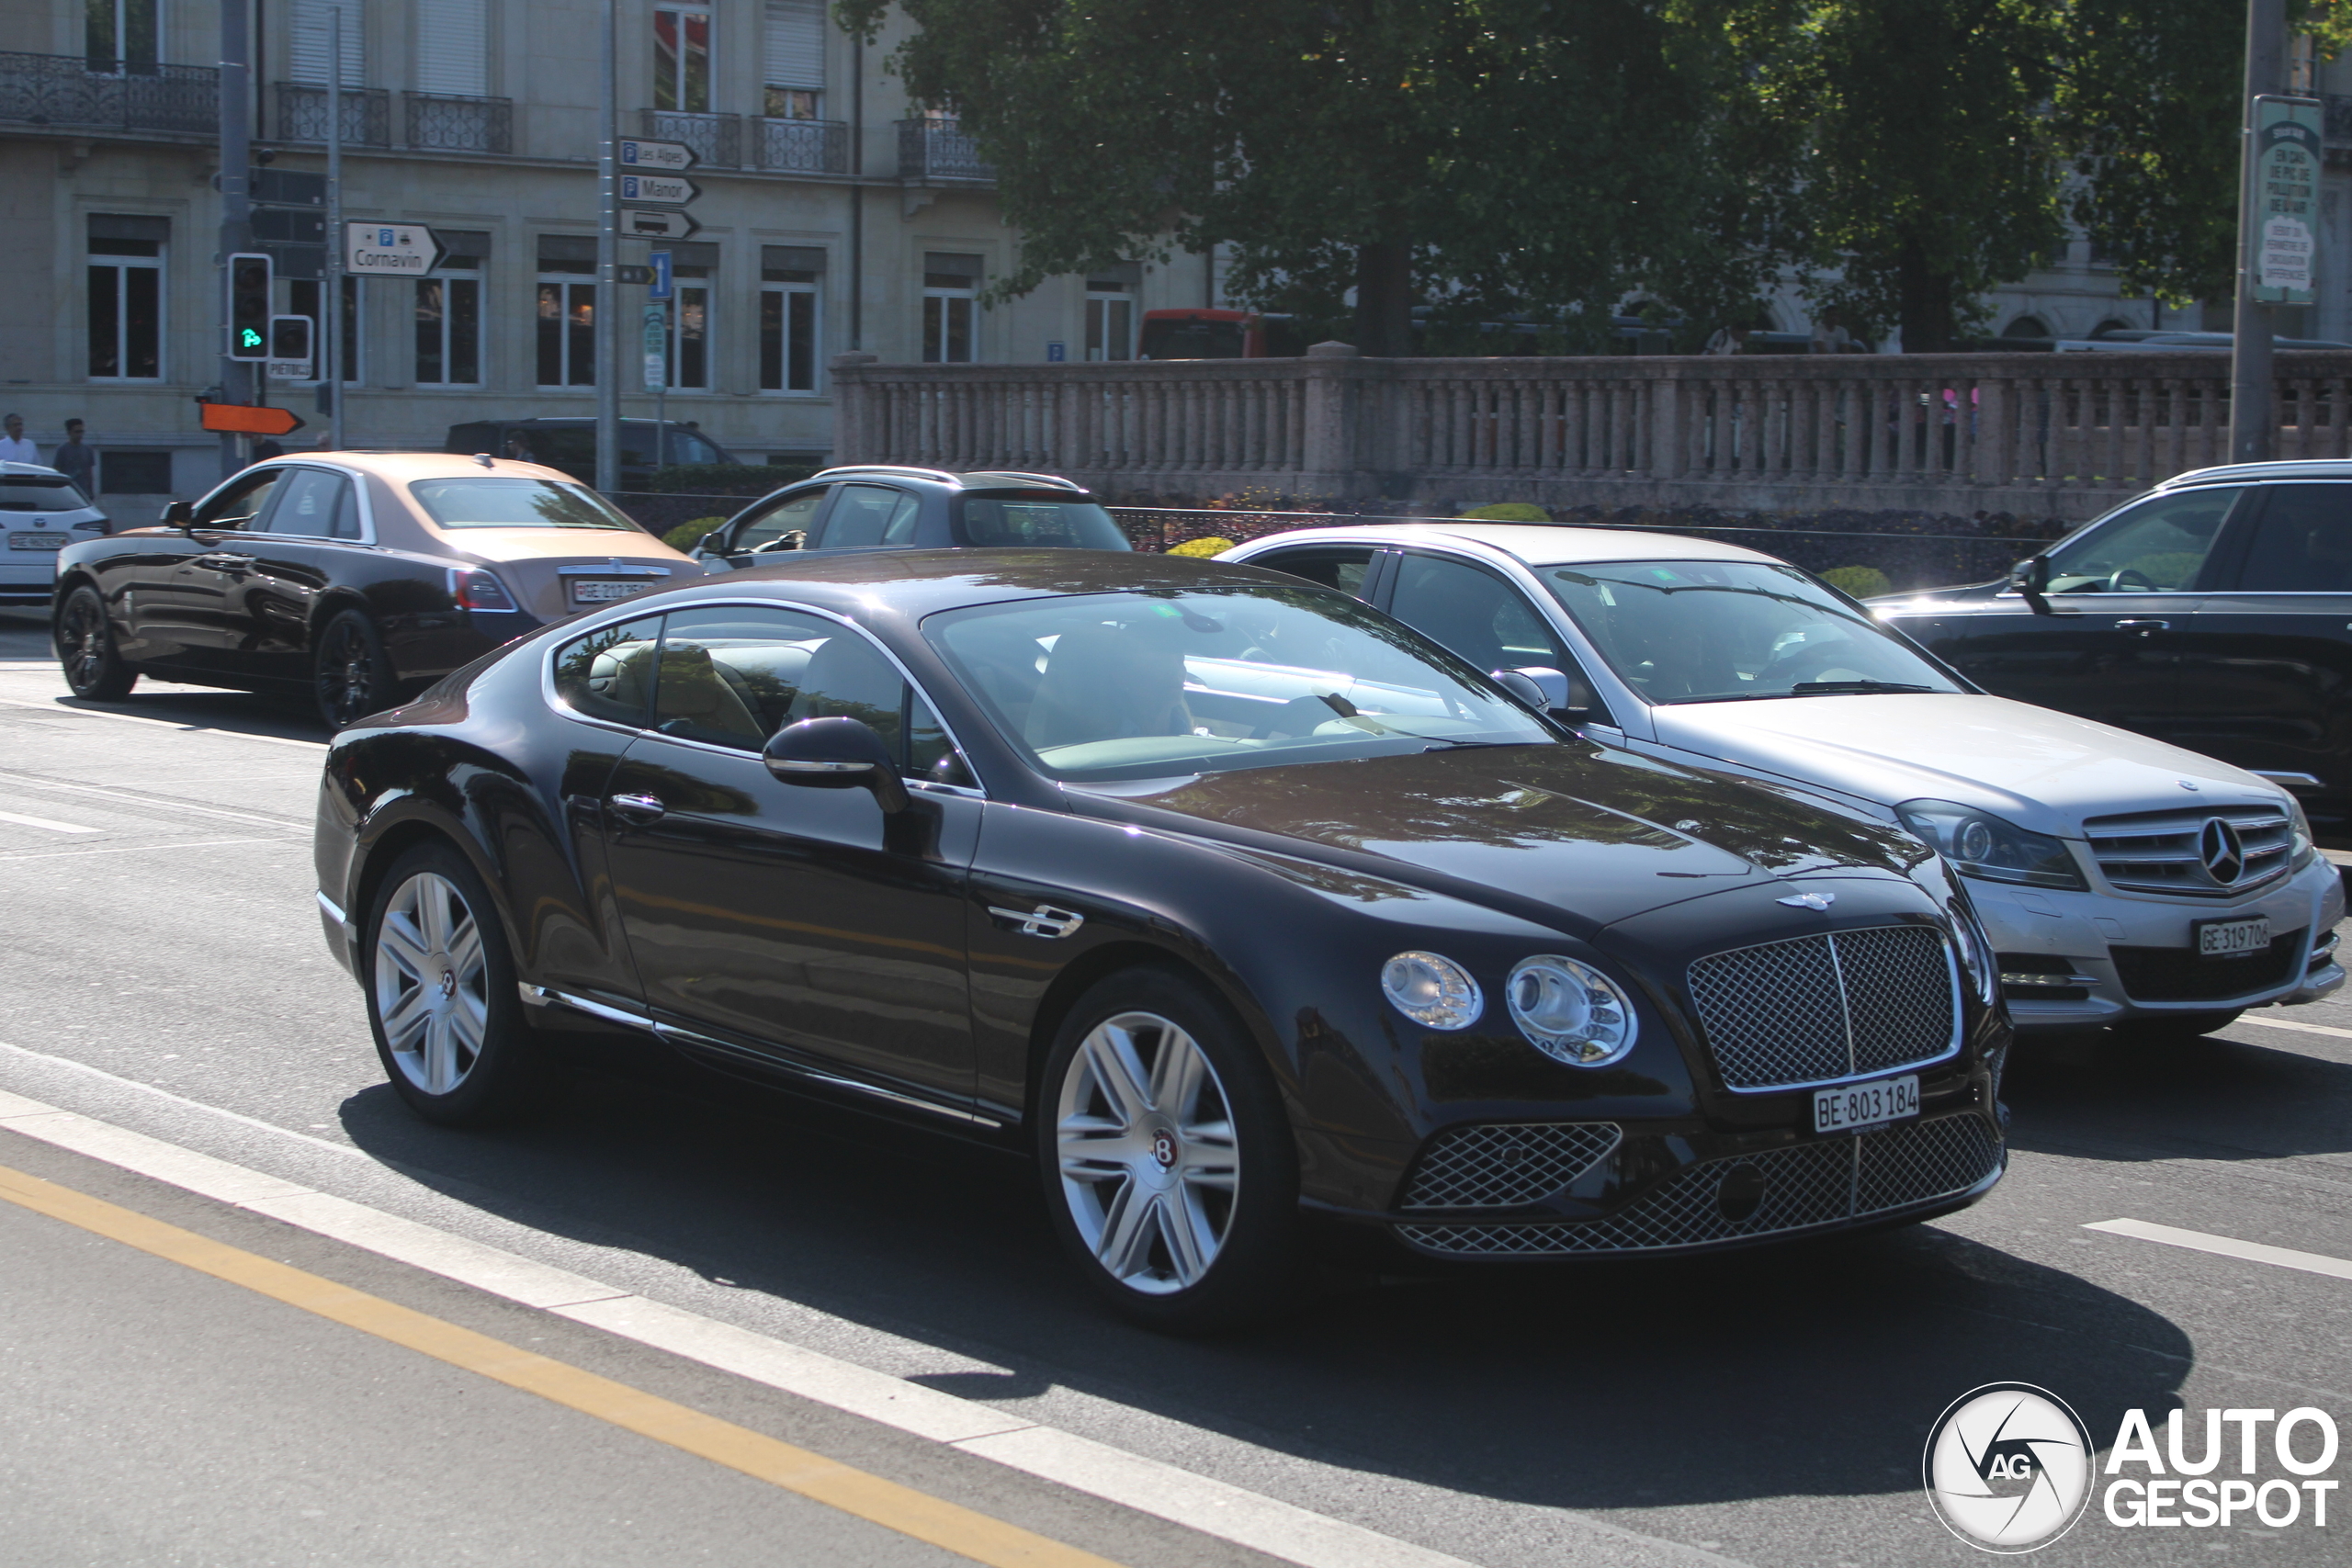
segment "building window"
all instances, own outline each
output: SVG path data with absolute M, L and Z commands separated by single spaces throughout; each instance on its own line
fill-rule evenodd
M 481 96 L 488 95 L 489 40 L 487 35 L 486 0 L 418 0 L 416 10 L 416 53 L 414 79 L 418 92 L 441 96 Z
M 924 259 L 922 362 L 928 363 L 967 363 L 976 360 L 976 327 L 982 258 L 977 255 L 929 253 Z
M 712 288 L 711 279 L 718 263 L 718 246 L 707 243 L 673 243 L 664 247 L 671 253 L 674 296 L 668 311 L 668 372 L 671 389 L 708 389 L 711 384 L 710 361 Z
M 658 110 L 680 112 L 707 112 L 710 108 L 710 53 L 712 20 L 708 8 L 664 6 L 654 9 L 654 107 Z
M 1140 264 L 1128 263 L 1088 276 L 1085 307 L 1085 357 L 1087 361 L 1122 361 L 1135 358 L 1136 307 L 1135 294 L 1140 284 Z
M 824 0 L 766 0 L 763 61 L 765 89 L 764 113 L 769 118 L 814 119 L 820 118 L 826 38 L 826 8 Z
M 440 230 L 437 234 L 447 253 L 440 270 L 414 282 L 414 381 L 420 384 L 469 385 L 481 382 L 481 321 L 482 273 L 489 250 L 488 232 Z
M 160 0 L 85 0 L 85 68 L 97 74 L 157 74 Z
M 345 385 L 361 385 L 364 379 L 362 357 L 361 306 L 366 279 L 346 274 L 342 280 L 341 341 L 336 370 L 340 379 Z M 326 341 L 322 305 L 322 286 L 318 280 L 294 280 L 289 283 L 289 312 L 311 318 L 314 344 L 323 344 Z
M 355 88 L 365 85 L 365 28 L 361 0 L 294 0 L 291 9 L 290 46 L 287 74 L 292 82 L 322 87 L 328 84 L 334 14 L 341 12 L 341 85 Z
M 595 382 L 594 324 L 597 241 L 584 236 L 543 236 L 539 239 L 537 337 L 537 382 L 542 387 L 593 386 Z
M 809 393 L 817 390 L 816 369 L 819 358 L 819 288 L 824 270 L 825 252 L 814 247 L 763 246 L 759 334 L 759 389 L 764 391 Z
M 158 217 L 94 214 L 88 218 L 86 277 L 88 352 L 87 375 L 94 379 L 150 380 L 162 378 L 164 266 L 170 220 Z

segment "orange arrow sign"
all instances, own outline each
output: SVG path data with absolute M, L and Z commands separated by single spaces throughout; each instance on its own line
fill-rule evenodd
M 209 431 L 273 436 L 286 435 L 303 426 L 304 422 L 289 410 L 275 407 L 263 407 L 204 402 L 199 404 L 202 428 Z

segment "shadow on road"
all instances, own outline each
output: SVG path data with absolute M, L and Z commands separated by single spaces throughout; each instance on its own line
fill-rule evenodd
M 2216 1036 L 2157 1047 L 2088 1040 L 2020 1041 L 2003 1089 L 2015 1114 L 2011 1141 L 2021 1149 L 2122 1161 L 2176 1158 L 2276 1159 L 2352 1152 L 2352 1041 L 2299 1032 L 2291 1048 Z
M 1984 1382 L 2023 1380 L 2062 1391 L 2096 1432 L 2112 1432 L 2124 1408 L 2169 1409 L 2193 1353 L 2187 1336 L 2161 1314 L 2078 1280 L 1930 1226 L 1702 1260 L 1466 1271 L 1329 1289 L 1285 1321 L 1244 1337 L 1176 1342 L 1130 1328 L 1097 1305 L 1056 1250 L 1029 1165 L 1014 1156 L 799 1101 L 752 1105 L 740 1088 L 696 1085 L 686 1070 L 650 1062 L 642 1075 L 585 1077 L 535 1123 L 495 1135 L 453 1134 L 420 1123 L 381 1086 L 345 1101 L 343 1124 L 361 1148 L 464 1201 L 542 1230 L 661 1258 L 741 1290 L 764 1292 L 1001 1367 L 921 1380 L 971 1399 L 1022 1399 L 1057 1384 L 1308 1459 L 1491 1497 L 1579 1510 L 1915 1489 L 1925 1426 L 1959 1393 Z

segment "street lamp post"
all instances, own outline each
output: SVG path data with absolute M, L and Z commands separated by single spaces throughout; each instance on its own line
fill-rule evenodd
M 2248 0 L 2235 298 L 2233 314 L 2230 448 L 2233 462 L 2267 461 L 2271 457 L 2276 426 L 2274 407 L 2273 329 L 2270 309 L 2256 299 L 2261 224 L 2255 128 L 2257 98 L 2280 91 L 2284 48 L 2284 0 Z
M 605 0 L 603 22 L 601 127 L 599 166 L 600 219 L 593 338 L 596 397 L 594 484 L 599 491 L 609 493 L 618 490 L 619 405 L 616 167 L 617 108 L 616 61 L 617 37 L 616 0 Z
M 247 6 L 236 2 L 220 6 L 220 52 L 219 87 L 220 187 L 221 199 L 216 266 L 225 268 L 231 256 L 252 250 L 249 168 L 250 164 L 250 45 Z M 228 293 L 225 274 L 214 292 L 220 324 L 220 378 L 224 399 L 251 400 L 253 382 L 248 363 L 229 356 Z M 221 478 L 226 479 L 242 468 L 241 436 L 224 432 L 220 436 Z

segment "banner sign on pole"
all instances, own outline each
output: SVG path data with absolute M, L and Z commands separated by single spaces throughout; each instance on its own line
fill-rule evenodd
M 659 304 L 649 304 L 644 307 L 642 344 L 645 390 L 665 391 L 667 384 L 667 324 L 666 307 Z
M 2318 185 L 2323 164 L 2321 104 L 2315 99 L 2262 96 L 2255 99 L 2256 299 L 2270 304 L 2308 305 L 2313 302 L 2318 265 Z

